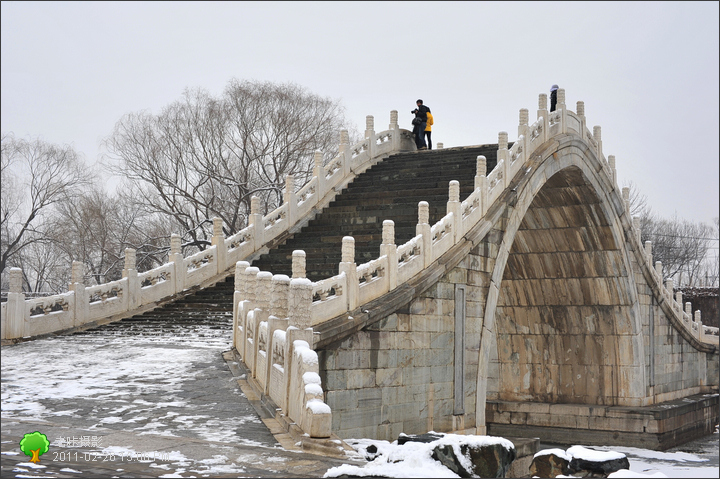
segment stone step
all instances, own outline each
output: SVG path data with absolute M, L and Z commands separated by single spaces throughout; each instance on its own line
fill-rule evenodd
M 414 237 L 418 220 L 418 202 L 427 201 L 430 206 L 430 223 L 434 224 L 446 214 L 449 181 L 456 180 L 460 182 L 460 201 L 466 199 L 473 192 L 477 155 L 486 155 L 489 173 L 496 162 L 498 145 L 481 145 L 483 146 L 396 154 L 371 167 L 347 186 L 335 200 L 297 233 L 253 262 L 254 266 L 271 273 L 291 275 L 292 251 L 303 250 L 306 255 L 306 276 L 315 282 L 338 274 L 343 237 L 352 236 L 355 240 L 355 263 L 361 264 L 378 257 L 382 236 L 382 221 L 392 219 L 395 224 L 395 241 L 399 246 Z
M 234 291 L 234 278 L 230 276 L 214 285 L 143 314 L 124 319 L 118 323 L 138 325 L 148 323 L 160 325 L 170 323 L 181 326 L 185 325 L 189 328 L 202 324 L 207 327 L 228 329 L 228 323 L 232 324 L 232 299 Z M 125 328 L 121 324 L 118 328 Z

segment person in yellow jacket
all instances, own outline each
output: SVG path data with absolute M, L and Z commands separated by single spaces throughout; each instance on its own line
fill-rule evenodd
M 428 108 L 427 115 L 427 120 L 426 127 L 424 133 L 426 140 L 428 150 L 432 150 L 431 133 L 431 127 L 433 124 L 433 117 L 429 109 Z

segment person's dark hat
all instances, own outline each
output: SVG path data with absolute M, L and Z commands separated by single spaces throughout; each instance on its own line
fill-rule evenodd
M 423 101 L 422 99 L 418 99 L 417 101 L 416 99 L 416 103 L 421 103 L 422 105 Z

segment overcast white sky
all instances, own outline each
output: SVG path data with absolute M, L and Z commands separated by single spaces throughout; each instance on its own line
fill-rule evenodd
M 100 143 L 124 114 L 145 109 L 158 114 L 163 107 L 180 98 L 184 88 L 202 87 L 218 97 L 232 78 L 296 83 L 322 96 L 340 99 L 359 131 L 365 130 L 365 115 L 374 115 L 376 132 L 388 128 L 390 111 L 399 110 L 401 126 L 409 129 L 415 100 L 421 97 L 434 113 L 433 140 L 448 147 L 497 142 L 498 131 L 507 131 L 511 140 L 516 139 L 519 108 L 527 108 L 535 121 L 539 93 L 547 93 L 554 82 L 566 90 L 567 106 L 574 110 L 577 100 L 584 100 L 588 126 L 601 125 L 604 154 L 616 156 L 619 185 L 634 182 L 657 214 L 710 223 L 719 215 L 719 2 L 20 2 L 2 1 L 1 132 L 74 146 L 93 165 L 103 152 Z

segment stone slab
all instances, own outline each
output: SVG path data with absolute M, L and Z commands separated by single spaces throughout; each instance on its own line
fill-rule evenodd
M 487 401 L 487 430 L 489 435 L 527 437 L 541 437 L 543 442 L 567 445 L 582 444 L 639 447 L 656 450 L 666 450 L 712 433 L 720 417 L 720 394 L 701 394 L 651 406 L 639 407 L 576 405 L 549 405 L 545 403 L 502 401 Z M 552 419 L 554 411 L 560 411 L 567 421 L 548 421 L 548 416 Z M 522 421 L 518 420 L 519 416 L 511 411 L 523 411 Z M 577 422 L 574 427 L 564 426 L 572 423 L 571 418 Z

